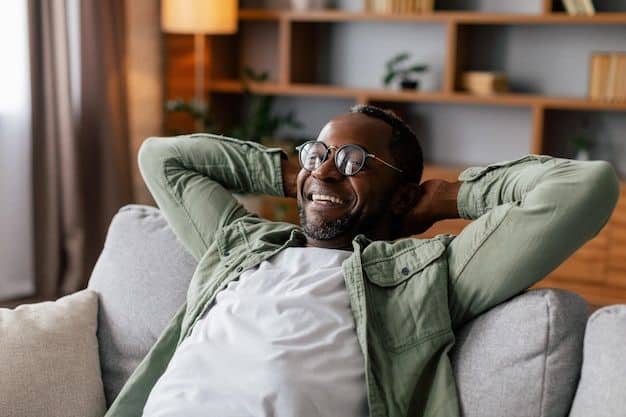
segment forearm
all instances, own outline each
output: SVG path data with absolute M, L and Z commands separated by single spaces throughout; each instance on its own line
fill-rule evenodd
M 300 168 L 299 163 L 292 158 L 290 159 L 283 159 L 281 162 L 281 167 L 283 182 L 283 190 L 286 197 L 297 198 L 297 176 L 299 172 Z
M 450 305 L 453 321 L 458 325 L 527 288 L 545 276 L 587 241 L 599 232 L 607 221 L 617 201 L 618 183 L 613 169 L 605 162 L 584 162 L 544 157 L 532 157 L 514 163 L 467 170 L 460 177 L 463 182 L 459 191 L 458 208 L 462 218 L 476 219 L 450 244 L 448 258 L 451 286 Z
M 602 161 L 584 162 L 539 155 L 529 155 L 516 161 L 507 161 L 486 166 L 469 168 L 460 174 L 461 185 L 458 196 L 458 211 L 461 217 L 468 219 L 477 219 L 499 205 L 510 203 L 526 204 L 534 200 L 533 196 L 546 203 L 553 203 L 568 215 L 575 215 L 575 208 L 580 208 L 582 204 L 588 204 L 591 211 L 603 219 L 605 214 L 611 212 L 617 195 L 617 180 L 614 172 L 608 163 Z
M 163 173 L 172 184 L 183 171 L 194 171 L 217 182 L 230 191 L 243 194 L 256 193 L 279 196 L 283 195 L 281 164 L 283 152 L 278 148 L 268 148 L 258 144 L 210 134 L 196 134 L 192 135 L 167 138 L 149 138 L 142 147 L 144 155 L 140 155 L 140 165 L 148 183 L 158 181 Z
M 441 181 L 434 193 L 431 211 L 433 214 L 434 221 L 439 221 L 449 219 L 456 219 L 460 217 L 458 210 L 458 200 L 459 190 L 463 182 L 455 181 L 456 182 Z
M 277 148 L 266 148 L 257 144 L 213 135 L 202 134 L 167 138 L 150 138 L 141 146 L 139 154 L 139 166 L 145 181 L 155 200 L 177 235 L 197 259 L 202 256 L 212 241 L 216 231 L 248 212 L 233 198 L 232 193 L 258 193 L 279 196 L 283 196 L 283 186 L 281 166 L 282 151 Z

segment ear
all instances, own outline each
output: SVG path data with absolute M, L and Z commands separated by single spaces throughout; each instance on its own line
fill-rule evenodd
M 400 185 L 393 194 L 391 204 L 391 210 L 396 215 L 400 215 L 405 213 L 412 209 L 417 203 L 421 195 L 421 189 L 418 183 L 409 182 Z

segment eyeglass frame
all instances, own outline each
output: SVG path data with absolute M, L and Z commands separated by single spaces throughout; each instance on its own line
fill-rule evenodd
M 304 167 L 301 157 L 301 152 L 304 147 L 309 144 L 322 144 L 326 150 L 322 159 L 320 165 L 327 161 L 329 152 L 334 149 L 335 153 L 333 159 L 336 169 L 344 176 L 353 176 L 359 173 L 363 168 L 368 158 L 372 158 L 395 170 L 400 173 L 404 172 L 403 170 L 385 161 L 374 154 L 367 151 L 363 146 L 356 144 L 345 144 L 338 147 L 332 145 L 328 145 L 322 141 L 314 140 L 309 140 L 294 148 L 298 151 L 298 158 L 301 168 L 311 172 L 314 170 L 309 169 Z M 342 149 L 349 146 L 353 146 L 362 151 L 365 157 L 360 167 L 353 174 L 345 174 L 338 169 L 337 156 Z

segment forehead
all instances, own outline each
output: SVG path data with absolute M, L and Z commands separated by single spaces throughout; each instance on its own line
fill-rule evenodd
M 385 154 L 388 150 L 392 131 L 391 127 L 381 120 L 372 117 L 357 113 L 350 113 L 335 118 L 328 122 L 323 128 L 318 136 L 317 140 L 322 141 L 328 145 L 340 146 L 346 144 L 357 144 L 365 147 L 368 151 L 379 154 Z

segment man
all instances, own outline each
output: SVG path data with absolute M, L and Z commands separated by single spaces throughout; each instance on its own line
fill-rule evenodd
M 315 141 L 299 147 L 299 167 L 290 163 L 279 150 L 224 137 L 203 134 L 146 140 L 140 151 L 140 167 L 151 192 L 173 229 L 199 262 L 188 291 L 187 300 L 125 386 L 106 416 L 368 416 L 458 416 L 460 408 L 448 353 L 454 343 L 454 330 L 493 306 L 521 292 L 546 275 L 603 227 L 616 203 L 619 186 L 614 172 L 607 162 L 581 162 L 536 155 L 464 171 L 457 182 L 434 180 L 421 183 L 422 153 L 413 131 L 393 114 L 371 106 L 358 106 L 326 124 Z M 231 192 L 297 197 L 302 226 L 266 221 L 250 214 L 232 197 Z M 431 239 L 409 238 L 440 219 L 458 217 L 475 220 L 458 236 L 441 235 Z

